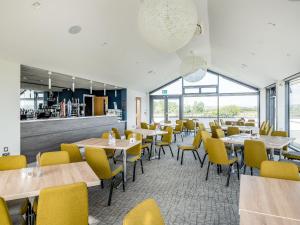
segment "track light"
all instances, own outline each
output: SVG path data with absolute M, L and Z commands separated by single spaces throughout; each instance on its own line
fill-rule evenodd
M 48 81 L 48 87 L 50 91 L 52 87 L 52 82 L 51 78 L 52 72 L 50 71 L 48 71 L 49 78 Z
M 93 88 L 93 81 L 91 79 L 90 84 L 90 93 L 92 96 Z
M 72 77 L 72 81 L 73 79 L 72 84 L 72 91 L 75 92 L 75 77 Z
M 104 96 L 106 96 L 106 84 L 104 84 Z

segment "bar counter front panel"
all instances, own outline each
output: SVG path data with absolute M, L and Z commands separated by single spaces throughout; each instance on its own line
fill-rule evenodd
M 29 162 L 35 161 L 35 156 L 40 152 L 53 151 L 60 150 L 60 143 L 71 143 L 76 142 L 83 139 L 91 138 L 100 137 L 103 132 L 111 130 L 111 128 L 116 127 L 123 133 L 125 129 L 125 122 L 120 122 L 117 117 L 111 116 L 96 116 L 94 117 L 64 118 L 58 119 L 35 120 L 21 121 L 21 154 L 26 155 Z

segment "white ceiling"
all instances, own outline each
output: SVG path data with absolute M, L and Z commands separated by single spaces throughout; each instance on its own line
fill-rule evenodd
M 195 0 L 198 7 L 200 21 L 204 30 L 203 34 L 194 38 L 184 49 L 172 54 L 166 54 L 153 49 L 142 39 L 137 27 L 137 15 L 140 2 L 136 0 L 41 0 L 39 9 L 32 6 L 35 0 L 0 0 L 0 58 L 15 61 L 22 64 L 97 81 L 148 92 L 179 76 L 180 61 L 192 50 L 206 58 L 212 69 L 258 87 L 263 87 L 277 80 L 300 71 L 300 50 L 299 46 L 300 26 L 300 1 L 276 0 L 228 0 L 224 1 L 216 0 Z M 80 25 L 82 29 L 81 33 L 74 35 L 68 34 L 68 29 L 74 25 Z

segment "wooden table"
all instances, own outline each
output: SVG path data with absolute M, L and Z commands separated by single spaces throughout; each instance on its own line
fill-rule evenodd
M 299 205 L 300 197 L 300 182 L 279 179 L 267 178 L 255 176 L 241 175 L 239 211 L 241 218 L 241 224 L 245 225 L 252 224 L 250 225 L 263 224 L 300 224 L 300 209 Z M 261 221 L 258 223 L 254 222 L 256 221 Z
M 141 143 L 140 141 L 136 141 L 135 143 L 131 143 L 129 142 L 131 141 L 123 139 L 125 140 L 116 139 L 116 141 L 114 144 L 110 144 L 109 141 L 109 139 L 97 138 L 90 138 L 92 139 L 88 139 L 84 140 L 74 143 L 75 144 L 79 147 L 83 148 L 88 147 L 93 147 L 109 149 L 123 150 L 123 164 L 124 168 L 125 180 L 126 182 L 127 176 L 126 178 L 127 170 L 127 150 Z
M 234 135 L 227 137 L 221 139 L 226 143 L 231 144 L 234 148 L 234 145 L 244 145 L 244 141 L 247 140 L 255 140 L 264 142 L 267 148 L 271 149 L 271 157 L 273 158 L 274 153 L 274 149 L 280 149 L 280 158 L 282 154 L 282 149 L 296 139 L 292 138 L 286 137 L 272 136 L 261 135 L 257 137 L 253 136 L 250 134 L 237 134 L 239 135 Z
M 40 167 L 42 174 L 41 176 L 37 176 L 36 173 L 37 168 L 28 168 L 15 170 L 1 171 L 0 174 L 0 196 L 4 198 L 6 201 L 32 197 L 38 196 L 41 190 L 45 188 L 50 187 L 71 184 L 79 182 L 85 182 L 88 187 L 100 185 L 100 180 L 86 162 L 80 162 L 76 163 L 72 163 L 50 166 Z M 30 171 L 33 170 L 33 175 L 31 176 L 28 175 L 28 171 Z
M 159 135 L 167 134 L 168 133 L 167 131 L 157 130 L 140 129 L 133 129 L 132 132 L 137 133 L 139 133 L 143 135 L 143 138 L 146 138 L 148 136 L 153 137 L 153 141 L 152 144 L 153 148 L 155 148 L 156 142 L 156 137 Z M 154 150 L 154 156 L 150 159 L 158 159 L 158 157 L 156 153 L 155 152 Z M 150 150 L 153 151 L 153 149 Z

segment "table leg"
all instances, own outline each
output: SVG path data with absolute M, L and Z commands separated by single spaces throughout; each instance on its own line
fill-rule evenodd
M 153 150 L 153 157 L 151 157 L 151 161 L 152 160 L 158 159 L 158 156 L 155 150 L 156 146 L 156 140 L 157 136 L 153 136 L 153 140 L 152 145 L 153 146 L 151 150 L 152 152 Z
M 270 159 L 273 160 L 274 160 L 274 148 L 271 148 L 270 151 Z
M 124 180 L 126 183 L 127 179 L 127 154 L 126 150 L 123 150 L 123 164 L 124 176 Z

